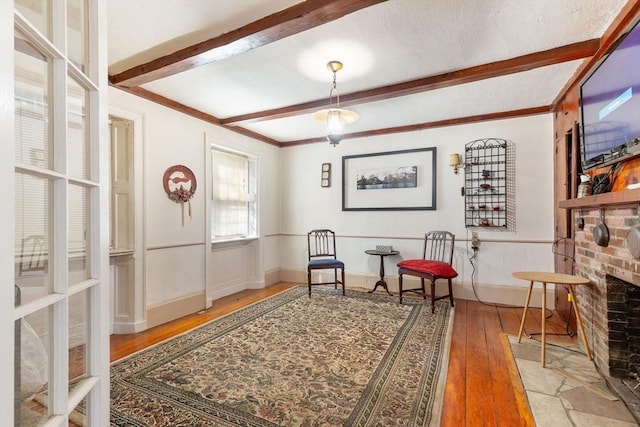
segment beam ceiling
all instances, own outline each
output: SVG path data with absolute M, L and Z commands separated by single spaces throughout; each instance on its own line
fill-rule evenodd
M 241 127 L 243 123 L 270 120 L 304 114 L 326 106 L 326 99 L 312 101 L 299 104 L 222 119 L 192 108 L 142 88 L 139 85 L 189 70 L 214 61 L 219 61 L 326 23 L 356 11 L 387 0 L 307 0 L 296 5 L 219 36 L 169 54 L 114 75 L 108 78 L 113 86 L 210 123 L 216 124 L 267 143 L 282 147 L 324 141 L 324 137 L 283 143 Z M 428 91 L 525 71 L 537 68 L 590 57 L 602 51 L 600 39 L 591 39 L 547 50 L 409 81 L 341 95 L 341 105 L 349 106 Z M 345 138 L 376 135 L 410 131 L 477 121 L 544 113 L 552 110 L 552 106 L 545 105 L 521 110 L 500 112 L 470 117 L 463 117 L 384 129 L 377 129 L 345 135 Z M 625 10 L 627 16 L 634 11 Z
M 344 16 L 364 8 L 383 2 L 388 0 L 308 0 L 253 22 L 247 25 L 148 62 L 134 67 L 110 77 L 110 82 L 120 87 L 139 86 L 146 83 L 182 72 L 213 62 L 228 58 L 338 19 Z

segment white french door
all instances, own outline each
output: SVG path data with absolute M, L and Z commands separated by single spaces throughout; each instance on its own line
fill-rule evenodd
M 8 351 L 0 351 L 0 365 L 13 367 L 13 376 L 0 384 L 0 411 L 3 425 L 108 425 L 109 399 L 108 179 L 109 144 L 106 104 L 106 3 L 99 0 L 16 0 L 12 2 L 0 1 L 0 53 L 4 59 L 0 69 L 0 117 L 2 121 L 0 157 L 0 179 L 13 194 L 5 196 L 0 213 L 0 251 L 1 275 L 0 312 L 12 315 L 0 315 L 0 335 Z

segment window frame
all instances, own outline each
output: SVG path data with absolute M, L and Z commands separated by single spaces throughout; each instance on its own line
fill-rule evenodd
M 247 242 L 255 240 L 259 238 L 259 190 L 260 186 L 259 173 L 259 157 L 248 153 L 213 144 L 210 145 L 210 159 L 211 163 L 210 172 L 210 178 L 209 182 L 212 188 L 210 198 L 210 214 L 208 219 L 210 226 L 209 239 L 212 244 L 216 244 L 234 242 Z M 245 212 L 247 216 L 247 226 L 245 231 L 245 235 L 223 236 L 217 237 L 214 233 L 216 228 L 214 224 L 216 212 L 215 206 L 215 177 L 214 173 L 215 167 L 215 152 L 220 152 L 226 154 L 245 158 L 247 162 L 246 180 L 247 184 Z

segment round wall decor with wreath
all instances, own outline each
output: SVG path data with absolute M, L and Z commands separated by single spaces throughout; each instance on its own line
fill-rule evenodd
M 194 174 L 189 168 L 183 165 L 175 165 L 168 167 L 163 176 L 163 187 L 169 199 L 177 203 L 188 203 L 189 209 L 189 215 L 191 218 L 191 209 L 190 200 L 194 196 L 197 186 L 197 182 Z

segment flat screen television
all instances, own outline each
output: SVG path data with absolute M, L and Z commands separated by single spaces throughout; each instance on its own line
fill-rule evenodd
M 583 171 L 612 164 L 640 154 L 640 25 L 638 20 L 632 27 L 618 42 L 615 46 L 599 63 L 580 85 L 581 125 L 581 163 Z

